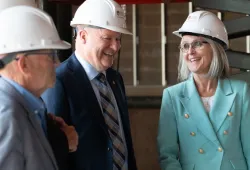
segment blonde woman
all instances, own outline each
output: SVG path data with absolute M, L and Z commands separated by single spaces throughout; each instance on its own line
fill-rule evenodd
M 226 30 L 224 24 L 218 19 L 216 15 L 206 11 L 197 11 L 190 14 L 180 29 L 173 33 L 181 37 L 180 50 L 179 75 L 180 83 L 164 90 L 160 114 L 158 138 L 157 136 L 160 164 L 162 170 L 236 170 L 234 169 L 248 170 L 250 165 L 250 137 L 249 133 L 250 127 L 250 94 L 248 86 L 245 82 L 229 79 L 229 66 L 227 57 L 225 51 L 228 47 L 228 39 Z

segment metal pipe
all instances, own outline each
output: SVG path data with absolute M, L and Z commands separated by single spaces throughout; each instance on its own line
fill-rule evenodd
M 138 76 L 137 69 L 138 64 L 137 61 L 137 46 L 138 42 L 137 35 L 137 26 L 136 21 L 137 17 L 136 13 L 137 13 L 136 9 L 136 5 L 134 3 L 132 6 L 132 29 L 133 35 L 132 40 L 133 38 L 133 86 L 137 86 L 138 83 L 138 79 L 137 74 Z
M 161 59 L 162 75 L 162 86 L 165 86 L 166 84 L 166 58 L 165 47 L 166 43 L 165 26 L 165 4 L 163 3 L 161 3 Z

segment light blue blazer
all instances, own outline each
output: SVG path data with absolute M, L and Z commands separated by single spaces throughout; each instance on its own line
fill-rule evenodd
M 244 82 L 230 79 L 219 80 L 214 99 L 213 105 L 209 113 L 206 113 L 192 77 L 189 80 L 168 88 L 164 89 L 160 114 L 158 134 L 157 139 L 160 165 L 162 170 L 250 170 L 250 93 L 248 85 Z
M 8 82 L 0 76 L 0 170 L 58 170 L 58 168 L 54 154 L 52 149 L 35 114 L 28 109 L 29 108 L 26 101 L 20 93 Z

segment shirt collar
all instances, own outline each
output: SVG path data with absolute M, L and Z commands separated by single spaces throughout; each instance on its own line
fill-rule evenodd
M 90 81 L 92 81 L 99 73 L 95 68 L 84 59 L 78 55 L 76 51 L 75 54 L 75 55 L 77 59 L 80 63 L 84 69 Z M 106 72 L 104 70 L 103 74 L 106 76 Z

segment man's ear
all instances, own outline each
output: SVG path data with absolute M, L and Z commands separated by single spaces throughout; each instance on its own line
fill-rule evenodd
M 80 41 L 84 44 L 86 43 L 87 36 L 88 34 L 86 30 L 79 30 L 78 33 L 78 37 Z
M 21 73 L 26 75 L 27 74 L 29 73 L 30 67 L 29 69 L 29 64 L 26 62 L 28 62 L 27 57 L 26 58 L 23 54 L 19 54 L 16 56 L 17 64 L 18 68 Z

